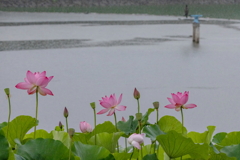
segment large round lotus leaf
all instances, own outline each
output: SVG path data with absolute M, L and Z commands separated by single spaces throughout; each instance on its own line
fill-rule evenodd
M 143 133 L 145 133 L 147 138 L 148 137 L 152 140 L 150 141 L 155 141 L 157 136 L 162 134 L 166 134 L 164 132 L 160 130 L 159 126 L 156 124 L 152 125 L 148 125 L 143 128 Z
M 21 115 L 12 120 L 8 125 L 2 128 L 9 142 L 14 149 L 16 143 L 14 141 L 16 138 L 20 140 L 22 142 L 23 139 L 25 135 L 30 129 L 36 125 L 36 119 L 29 116 L 28 116 Z
M 104 133 L 100 133 L 96 135 L 96 145 L 104 147 L 110 151 L 112 153 L 116 152 L 115 151 L 118 140 L 121 136 L 122 134 L 123 136 L 123 132 L 110 133 L 102 132 Z M 95 136 L 94 136 L 89 140 L 90 144 L 95 144 Z
M 125 122 L 123 121 L 119 121 L 117 124 L 119 130 L 123 132 L 127 135 L 132 134 L 130 133 L 135 133 L 136 129 L 138 125 L 138 121 L 136 119 L 135 121 L 133 116 L 129 116 L 129 120 Z
M 227 134 L 221 142 L 220 145 L 223 146 L 235 145 L 240 144 L 240 131 L 234 131 L 236 132 L 231 132 Z
M 74 142 L 74 146 L 72 147 L 72 151 L 76 156 L 80 157 L 81 160 L 94 160 L 103 159 L 109 156 L 110 153 L 106 148 L 97 146 L 95 145 L 91 145 L 83 144 L 80 142 Z
M 165 115 L 167 116 L 163 116 L 158 122 L 158 124 L 161 130 L 166 133 L 173 130 L 179 133 L 182 133 L 182 123 L 174 117 L 173 116 Z M 187 131 L 187 130 L 184 126 L 183 131 L 184 135 L 186 135 Z
M 6 136 L 0 135 L 0 159 L 3 160 L 7 160 L 9 155 L 9 145 L 7 139 L 4 137 Z
M 67 147 L 61 142 L 57 140 L 49 139 L 44 139 L 40 138 L 38 139 L 30 140 L 23 145 L 19 145 L 17 150 L 16 154 L 19 155 L 28 160 L 68 160 L 69 155 L 69 151 Z
M 166 153 L 170 158 L 177 158 L 188 154 L 191 155 L 192 158 L 200 159 L 202 158 L 206 159 L 208 156 L 208 146 L 207 144 L 203 145 L 195 144 L 192 140 L 191 138 L 187 138 L 183 136 L 181 135 L 183 134 L 178 133 L 175 131 L 170 131 L 165 135 L 159 135 L 157 138 L 157 140 L 160 144 Z
M 229 157 L 234 157 L 238 159 L 236 160 L 240 160 L 240 144 L 236 145 L 226 146 L 220 150 L 220 152 L 224 153 Z
M 210 144 L 214 130 L 215 130 L 215 126 L 208 126 L 207 129 L 209 130 L 202 133 L 194 132 L 193 131 L 188 133 L 188 137 L 192 139 L 194 143 L 205 143 Z

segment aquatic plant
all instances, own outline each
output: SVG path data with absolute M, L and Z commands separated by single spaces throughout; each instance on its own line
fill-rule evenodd
M 159 102 L 153 102 L 153 108 L 149 108 L 145 114 L 140 113 L 140 105 L 138 100 L 138 107 L 136 116 L 130 115 L 127 119 L 123 118 L 118 122 L 116 118 L 115 110 L 125 110 L 127 106 L 120 106 L 122 95 L 117 100 L 114 93 L 108 97 L 106 96 L 100 100 L 100 105 L 106 108 L 99 112 L 102 114 L 108 112 L 109 116 L 114 114 L 114 125 L 110 120 L 96 125 L 96 105 L 93 101 L 90 105 L 94 111 L 94 129 L 91 125 L 84 121 L 79 124 L 81 132 L 72 128 L 64 130 L 64 126 L 61 122 L 50 132 L 42 129 L 34 130 L 34 133 L 29 130 L 37 125 L 37 117 L 34 118 L 30 116 L 20 115 L 10 121 L 10 114 L 7 122 L 0 123 L 0 159 L 3 160 L 181 160 L 240 160 L 240 131 L 236 131 L 228 133 L 221 132 L 214 135 L 215 126 L 207 126 L 207 130 L 203 133 L 193 132 L 188 132 L 186 127 L 179 120 L 172 116 L 166 115 L 159 118 L 158 111 L 161 108 Z M 40 87 L 45 88 L 52 78 L 46 77 L 46 72 L 39 73 L 37 72 L 33 73 L 28 71 L 24 82 L 20 83 L 20 88 L 27 89 L 29 94 L 38 93 Z M 195 108 L 196 104 L 186 104 L 189 97 L 189 92 L 184 92 L 172 93 L 172 98 L 168 98 L 170 104 L 164 107 L 181 111 L 188 108 Z M 149 117 L 156 110 L 156 123 L 151 123 L 148 121 Z M 66 118 L 66 124 L 68 127 L 67 119 L 70 115 L 66 107 L 62 115 Z M 134 98 L 140 100 L 140 92 L 134 88 Z M 118 142 L 122 136 L 125 140 L 125 147 L 119 146 Z M 10 89 L 4 89 L 9 101 L 10 101 Z M 151 139 L 151 144 L 144 143 L 146 138 Z M 127 147 L 127 141 L 131 145 Z

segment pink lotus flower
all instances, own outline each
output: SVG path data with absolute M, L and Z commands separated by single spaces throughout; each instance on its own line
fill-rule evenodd
M 109 97 L 106 96 L 101 98 L 103 99 L 98 101 L 100 101 L 100 105 L 106 109 L 104 109 L 102 110 L 97 113 L 98 114 L 103 114 L 109 111 L 109 114 L 108 112 L 107 116 L 111 116 L 115 111 L 115 110 L 122 111 L 126 110 L 126 106 L 121 106 L 123 105 L 118 106 L 120 103 L 122 99 L 122 93 L 117 101 L 117 98 L 116 100 L 115 94 L 111 94 L 113 95 L 109 95 L 111 96 Z
M 190 92 L 186 91 L 183 93 L 179 92 L 176 94 L 172 93 L 172 98 L 167 98 L 171 104 L 164 106 L 167 108 L 171 109 L 175 109 L 176 111 L 180 111 L 181 108 L 185 109 L 189 109 L 197 107 L 197 105 L 195 104 L 186 104 L 188 100 L 189 94 L 189 93 Z
M 38 72 L 32 73 L 31 71 L 27 71 L 26 78 L 24 78 L 25 82 L 21 82 L 16 85 L 15 87 L 19 89 L 27 90 L 27 91 L 29 95 L 32 94 L 36 93 L 37 88 L 38 90 L 38 91 L 41 95 L 46 96 L 47 94 L 52 95 L 53 95 L 52 91 L 46 88 L 45 88 L 52 79 L 53 77 L 54 76 L 46 77 L 46 71 L 41 72 L 43 73 Z
M 84 121 L 82 121 L 82 123 L 81 121 L 79 126 L 82 133 L 85 133 L 92 132 L 92 128 L 90 124 Z
M 136 133 L 132 134 L 130 137 L 129 135 L 128 142 L 128 143 L 135 147 L 139 149 L 141 149 L 141 148 L 140 144 L 143 143 L 144 139 L 144 134 L 137 134 Z

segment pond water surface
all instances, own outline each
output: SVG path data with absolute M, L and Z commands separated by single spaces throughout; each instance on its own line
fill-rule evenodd
M 79 121 L 86 121 L 93 125 L 93 113 L 89 103 L 96 102 L 98 112 L 103 108 L 98 104 L 101 97 L 114 93 L 118 96 L 123 92 L 123 98 L 121 104 L 127 106 L 127 111 L 117 112 L 118 120 L 123 116 L 127 119 L 128 115 L 134 115 L 137 111 L 137 103 L 133 96 L 133 91 L 136 86 L 141 94 L 141 112 L 145 113 L 155 100 L 161 103 L 160 116 L 167 115 L 176 116 L 180 121 L 180 113 L 163 107 L 169 103 L 167 99 L 172 93 L 190 91 L 189 103 L 195 103 L 199 107 L 192 109 L 184 110 L 185 124 L 189 131 L 205 132 L 207 125 L 217 125 L 216 132 L 240 130 L 238 120 L 240 112 L 240 105 L 238 101 L 240 97 L 240 23 L 236 21 L 203 19 L 200 29 L 200 44 L 193 44 L 191 39 L 192 29 L 191 20 L 179 20 L 179 17 L 170 17 L 139 15 L 119 15 L 83 14 L 9 13 L 1 12 L 0 43 L 1 50 L 0 55 L 0 87 L 1 91 L 0 96 L 0 121 L 7 121 L 8 106 L 3 89 L 9 87 L 11 91 L 12 111 L 12 119 L 18 115 L 35 115 L 35 95 L 29 95 L 23 90 L 19 90 L 14 87 L 17 83 L 22 82 L 28 69 L 34 71 L 47 71 L 47 76 L 55 76 L 47 88 L 52 90 L 55 96 L 39 96 L 39 129 L 53 130 L 60 120 L 64 123 L 63 110 L 66 105 L 69 111 L 69 126 L 79 131 Z M 97 122 L 102 123 L 108 120 L 113 122 L 114 116 L 97 115 Z M 53 24 L 17 24 L 21 22 L 47 22 L 57 22 Z M 150 122 L 155 122 L 155 114 L 153 113 L 150 118 Z M 110 22 L 109 24 L 97 22 L 98 21 Z M 164 20 L 168 20 L 164 23 L 160 23 Z

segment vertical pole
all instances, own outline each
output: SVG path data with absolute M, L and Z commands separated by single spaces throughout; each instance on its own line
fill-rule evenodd
M 201 24 L 197 23 L 196 30 L 196 38 L 195 42 L 198 43 L 199 43 L 200 35 L 200 25 Z
M 193 40 L 192 38 L 193 42 L 195 42 L 196 30 L 196 25 L 195 24 L 197 23 L 193 23 L 193 36 L 192 34 Z
M 199 27 L 200 29 L 200 24 L 198 23 L 193 23 L 193 37 L 192 35 L 193 39 L 193 42 L 198 43 L 199 43 L 200 35 L 200 31 Z

